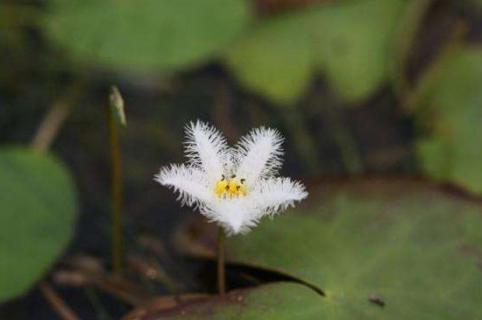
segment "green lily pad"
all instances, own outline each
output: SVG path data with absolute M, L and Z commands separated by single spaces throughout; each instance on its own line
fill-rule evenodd
M 481 297 L 482 272 L 480 264 L 482 257 L 482 201 L 462 193 L 444 189 L 432 183 L 406 179 L 391 180 L 380 178 L 371 178 L 323 185 L 318 191 L 311 192 L 311 205 L 307 208 L 294 210 L 271 221 L 267 219 L 257 228 L 247 235 L 229 238 L 227 251 L 230 261 L 246 264 L 287 274 L 322 290 L 326 294 L 315 301 L 311 299 L 290 306 L 275 289 L 271 297 L 274 301 L 264 300 L 265 307 L 274 304 L 278 305 L 276 317 L 254 316 L 250 319 L 277 319 L 283 313 L 293 314 L 293 309 L 300 313 L 296 319 L 476 319 L 482 318 Z M 185 319 L 203 319 L 204 311 L 212 304 L 209 300 L 189 309 L 196 315 Z M 221 318 L 225 309 L 217 308 L 213 314 Z M 248 311 L 252 304 L 245 302 L 245 307 Z M 264 288 L 252 289 L 253 293 Z M 211 233 L 201 237 L 213 237 Z M 258 310 L 263 306 L 255 305 Z
M 224 320 L 244 320 L 261 319 L 268 320 L 317 319 L 317 316 L 327 314 L 323 309 L 321 298 L 318 294 L 302 285 L 293 283 L 267 284 L 266 285 L 253 289 L 236 290 L 231 292 L 222 298 L 218 296 L 189 301 L 172 308 L 165 310 L 155 310 L 151 305 L 151 310 L 140 308 L 127 316 L 122 320 L 150 320 L 173 319 L 194 320 L 201 319 Z
M 388 64 L 393 52 L 393 43 L 398 19 L 406 5 L 405 0 L 364 0 L 331 3 L 309 7 L 305 10 L 297 11 L 269 19 L 260 23 L 243 37 L 238 43 L 226 51 L 225 63 L 234 73 L 245 87 L 265 96 L 278 104 L 289 105 L 296 101 L 305 91 L 313 74 L 318 70 L 322 71 L 335 91 L 348 102 L 360 101 L 370 95 L 388 78 Z
M 429 85 L 423 85 L 416 111 L 419 115 L 421 125 L 429 124 L 429 134 L 418 139 L 417 148 L 424 171 L 431 176 L 441 180 L 450 181 L 461 185 L 475 192 L 482 193 L 482 172 L 481 168 L 482 150 L 482 137 L 480 133 L 480 119 L 482 119 L 482 47 L 463 47 L 443 65 L 438 67 L 437 76 Z
M 388 77 L 389 71 L 389 63 L 393 56 L 396 28 L 407 2 L 403 0 L 367 0 L 363 1 L 352 1 L 345 4 L 336 3 L 321 10 L 316 18 L 314 29 L 316 36 L 316 58 L 334 90 L 338 92 L 340 96 L 351 102 L 362 100 L 374 93 Z
M 54 0 L 46 21 L 48 35 L 66 49 L 75 58 L 86 63 L 99 63 L 108 67 L 118 67 L 129 70 L 142 71 L 167 71 L 202 62 L 210 58 L 237 36 L 251 19 L 247 2 L 243 0 L 176 0 L 140 0 L 136 1 L 114 0 L 97 1 L 75 0 Z
M 0 150 L 0 302 L 10 299 L 23 293 L 46 272 L 49 267 L 61 253 L 72 236 L 76 210 L 76 199 L 74 187 L 70 177 L 64 167 L 55 159 L 51 156 L 39 154 L 29 149 L 13 148 L 5 148 Z
M 253 32 L 248 34 L 234 45 L 227 50 L 225 60 L 226 64 L 234 73 L 245 87 L 257 93 L 265 96 L 278 104 L 291 104 L 304 93 L 313 72 L 312 53 L 312 41 L 310 34 L 308 22 L 304 14 L 294 14 L 286 16 L 274 18 L 260 24 Z

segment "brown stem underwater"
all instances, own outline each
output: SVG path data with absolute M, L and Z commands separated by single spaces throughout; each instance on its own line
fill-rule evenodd
M 78 320 L 80 319 L 75 313 L 64 301 L 56 291 L 46 282 L 41 282 L 39 285 L 40 290 L 45 298 L 61 319 L 66 320 Z

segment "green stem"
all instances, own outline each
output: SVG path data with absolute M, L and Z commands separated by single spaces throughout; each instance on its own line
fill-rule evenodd
M 225 233 L 223 228 L 220 225 L 218 228 L 217 255 L 217 277 L 218 291 L 221 296 L 225 295 L 226 290 L 225 279 L 225 247 L 224 249 L 225 243 Z
M 111 164 L 111 179 L 112 187 L 111 185 L 112 217 L 112 260 L 113 272 L 119 275 L 122 271 L 122 260 L 123 246 L 121 218 L 122 194 L 121 156 L 120 152 L 118 132 L 118 125 L 115 117 L 113 108 L 109 106 L 108 111 L 108 120 L 107 118 L 110 144 Z

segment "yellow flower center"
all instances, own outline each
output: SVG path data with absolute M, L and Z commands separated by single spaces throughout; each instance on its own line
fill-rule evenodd
M 224 174 L 221 179 L 217 181 L 215 187 L 214 192 L 217 196 L 221 198 L 225 197 L 234 198 L 232 197 L 246 196 L 247 192 L 247 189 L 245 185 L 245 179 L 239 179 L 234 175 L 229 178 L 224 177 Z

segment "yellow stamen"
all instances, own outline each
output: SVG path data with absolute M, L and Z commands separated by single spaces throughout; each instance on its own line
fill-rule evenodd
M 236 197 L 242 196 L 246 196 L 247 192 L 247 188 L 244 184 L 244 179 L 238 179 L 234 177 L 228 179 L 223 178 L 218 181 L 215 186 L 214 193 L 219 197 L 224 197 L 226 196 L 231 198 Z
M 226 188 L 228 187 L 228 181 L 224 179 L 223 180 L 219 180 L 216 184 L 215 189 L 214 191 L 217 196 L 220 197 L 226 192 Z

